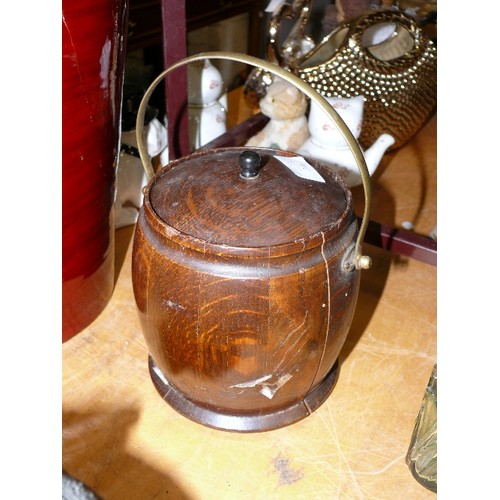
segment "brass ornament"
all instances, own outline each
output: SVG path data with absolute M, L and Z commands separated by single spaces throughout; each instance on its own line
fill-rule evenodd
M 365 99 L 363 126 L 359 141 L 364 148 L 368 147 L 383 133 L 390 133 L 395 139 L 395 144 L 388 149 L 399 148 L 411 138 L 431 115 L 435 108 L 437 99 L 437 49 L 432 40 L 426 38 L 413 18 L 397 10 L 369 11 L 340 25 L 319 43 L 314 49 L 295 61 L 291 70 L 322 95 L 328 97 L 334 96 L 347 98 L 362 95 Z M 376 26 L 394 30 L 390 37 L 379 42 L 370 42 Z

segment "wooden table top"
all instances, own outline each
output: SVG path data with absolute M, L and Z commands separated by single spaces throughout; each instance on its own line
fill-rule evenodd
M 231 433 L 208 428 L 184 418 L 163 401 L 152 384 L 148 370 L 148 351 L 143 338 L 134 302 L 131 277 L 131 241 L 134 225 L 116 231 L 116 286 L 109 305 L 93 323 L 62 346 L 63 374 L 62 386 L 63 436 L 62 462 L 64 470 L 90 487 L 105 500 L 142 499 L 348 499 L 427 499 L 435 496 L 415 480 L 405 462 L 413 428 L 436 357 L 436 267 L 365 244 L 364 253 L 373 258 L 373 268 L 362 272 L 361 287 L 353 324 L 340 356 L 341 365 L 339 378 L 331 395 L 321 407 L 302 421 L 275 431 L 250 434 Z M 398 227 L 405 221 L 412 222 L 416 232 L 427 235 L 436 225 L 436 119 L 435 115 L 406 146 L 385 156 L 373 179 L 373 201 L 372 220 Z M 357 213 L 361 216 L 362 192 L 357 187 L 353 191 Z

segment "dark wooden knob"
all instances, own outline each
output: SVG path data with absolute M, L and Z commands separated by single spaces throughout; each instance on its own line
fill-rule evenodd
M 240 177 L 244 179 L 255 179 L 259 174 L 259 170 L 261 162 L 261 158 L 259 154 L 254 151 L 246 150 L 241 153 L 239 157 L 240 171 Z

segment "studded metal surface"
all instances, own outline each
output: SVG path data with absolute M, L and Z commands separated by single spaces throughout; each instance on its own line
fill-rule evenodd
M 397 149 L 413 136 L 434 111 L 437 98 L 437 50 L 435 44 L 424 36 L 412 18 L 398 11 L 377 11 L 368 13 L 338 27 L 335 31 L 304 58 L 297 63 L 301 64 L 292 70 L 313 88 L 326 97 L 351 97 L 362 94 L 365 98 L 364 117 L 359 143 L 367 149 L 383 133 L 390 133 L 395 139 L 395 144 L 389 149 Z M 366 29 L 379 23 L 394 23 L 405 28 L 413 37 L 414 47 L 402 56 L 386 61 L 381 60 L 372 55 L 368 49 L 362 46 L 361 39 Z M 312 67 L 307 67 L 312 57 L 317 57 L 318 51 L 324 50 L 331 37 L 347 27 L 349 28 L 342 42 L 327 61 Z

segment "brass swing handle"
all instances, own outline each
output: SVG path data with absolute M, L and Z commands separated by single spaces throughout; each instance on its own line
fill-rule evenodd
M 136 124 L 136 135 L 139 152 L 148 180 L 151 181 L 155 173 L 147 149 L 144 138 L 143 127 L 148 102 L 154 90 L 167 74 L 184 65 L 194 62 L 212 58 L 230 60 L 262 68 L 295 86 L 308 97 L 316 102 L 320 107 L 331 119 L 338 128 L 353 154 L 361 176 L 364 190 L 364 211 L 356 242 L 353 264 L 356 269 L 368 269 L 371 265 L 371 258 L 362 254 L 362 245 L 368 224 L 371 207 L 371 186 L 370 177 L 364 156 L 360 146 L 347 126 L 336 111 L 323 96 L 297 76 L 275 64 L 256 57 L 244 54 L 222 51 L 200 53 L 183 59 L 173 64 L 162 72 L 151 84 L 144 94 L 138 110 Z

